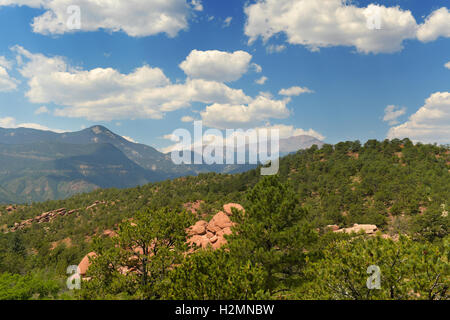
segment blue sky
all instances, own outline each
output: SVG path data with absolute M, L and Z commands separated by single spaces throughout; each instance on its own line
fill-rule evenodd
M 2 0 L 0 4 L 0 127 L 39 126 L 66 131 L 76 131 L 95 124 L 102 124 L 119 134 L 159 148 L 168 147 L 172 142 L 162 137 L 179 128 L 192 128 L 191 119 L 202 120 L 207 127 L 228 128 L 249 128 L 283 125 L 285 135 L 307 133 L 321 137 L 330 143 L 348 140 L 382 139 L 407 136 L 416 141 L 450 143 L 450 44 L 450 16 L 448 0 L 429 0 L 354 1 L 346 7 L 338 0 L 324 0 L 324 5 L 315 7 L 313 0 L 213 1 L 171 0 L 160 6 L 156 0 L 134 1 L 142 4 L 142 8 L 127 7 L 132 1 L 108 1 L 121 4 L 117 10 L 95 7 L 90 0 L 77 1 L 59 0 Z M 64 30 L 69 4 L 79 5 L 81 16 L 81 30 Z M 381 30 L 371 30 L 363 19 L 369 8 L 376 8 Z M 159 21 L 160 16 L 145 13 L 150 11 L 163 14 L 171 19 L 169 23 Z M 280 89 L 303 88 L 302 94 L 291 89 L 290 95 L 280 94 Z M 267 78 L 263 85 L 256 82 L 263 77 Z M 49 19 L 39 18 L 48 13 Z M 185 60 L 185 71 L 180 67 Z

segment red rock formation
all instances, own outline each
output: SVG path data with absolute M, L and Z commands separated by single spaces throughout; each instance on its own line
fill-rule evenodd
M 235 203 L 228 203 L 230 204 L 226 204 L 222 207 L 224 208 L 224 212 L 229 215 L 232 215 L 232 208 L 236 208 L 237 210 L 245 212 L 244 208 L 239 204 Z
M 225 236 L 233 234 L 231 228 L 234 224 L 231 220 L 229 216 L 233 207 L 243 211 L 245 210 L 240 204 L 228 204 L 223 206 L 225 212 L 221 211 L 216 214 L 209 222 L 201 220 L 186 230 L 188 236 L 187 243 L 204 249 L 211 247 L 214 249 L 218 249 L 227 243 Z M 88 256 L 97 256 L 93 251 L 83 258 L 79 265 L 82 277 L 85 274 L 90 264 Z M 126 267 L 120 267 L 118 271 L 124 274 L 137 271 L 134 269 L 129 269 Z M 139 254 L 143 254 L 142 249 L 136 247 L 133 251 Z M 186 254 L 192 253 L 195 249 L 191 248 Z M 106 231 L 110 234 L 108 230 L 105 230 L 104 235 Z
M 85 275 L 86 275 L 88 269 L 91 264 L 89 260 L 89 257 L 94 258 L 98 255 L 94 252 L 90 252 L 83 258 L 78 266 L 80 271 L 80 275 L 84 276 Z
M 202 220 L 197 222 L 194 226 L 188 228 L 188 235 L 190 236 L 187 242 L 190 244 L 194 244 L 202 248 L 206 248 L 210 246 L 214 249 L 217 249 L 228 243 L 224 236 L 232 234 L 231 228 L 234 224 L 229 217 L 232 213 L 232 208 L 235 208 L 239 210 L 245 211 L 243 207 L 238 204 L 231 203 L 224 205 L 224 211 L 220 211 L 208 222 Z
M 194 202 L 190 202 L 183 204 L 183 206 L 186 210 L 192 212 L 190 213 L 196 214 L 200 208 L 202 203 L 204 203 L 204 201 L 202 200 L 198 200 Z

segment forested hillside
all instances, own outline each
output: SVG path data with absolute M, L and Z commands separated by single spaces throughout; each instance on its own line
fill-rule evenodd
M 281 159 L 279 176 L 262 178 L 258 169 L 235 175 L 211 173 L 154 183 L 130 189 L 102 189 L 59 201 L 0 207 L 0 291 L 0 297 L 24 298 L 51 297 L 58 298 L 235 299 L 253 298 L 338 299 L 448 299 L 449 275 L 448 254 L 449 250 L 450 148 L 433 145 L 414 144 L 407 139 L 379 142 L 372 139 L 363 145 L 358 142 L 347 142 L 299 151 Z M 209 220 L 229 202 L 242 204 L 246 214 L 235 212 L 231 217 L 234 225 L 225 250 L 200 250 L 186 256 L 185 229 L 200 219 Z M 129 243 L 142 237 L 148 240 L 173 236 L 174 240 L 157 254 L 147 254 L 148 269 L 146 273 L 132 272 L 125 275 L 109 266 L 130 260 L 115 241 Z M 100 255 L 93 262 L 89 281 L 84 281 L 80 291 L 69 291 L 65 288 L 66 268 L 70 265 L 77 265 L 86 254 L 92 250 Z M 376 224 L 379 236 L 353 236 L 343 233 L 333 233 L 326 226 L 349 227 L 355 224 Z M 366 289 L 367 267 L 375 264 L 381 267 L 384 289 L 375 291 Z M 17 228 L 22 222 L 61 208 L 74 213 L 53 217 L 49 222 L 33 223 Z M 154 230 L 170 230 L 170 234 L 158 233 Z M 115 238 L 108 237 L 113 230 L 119 235 Z M 195 203 L 198 208 L 192 212 L 188 209 Z M 225 280 L 230 286 L 222 286 Z

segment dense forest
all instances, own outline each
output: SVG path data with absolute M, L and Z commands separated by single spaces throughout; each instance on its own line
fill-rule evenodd
M 448 208 L 450 197 L 450 148 L 445 146 L 414 144 L 409 139 L 389 141 L 345 142 L 302 150 L 281 159 L 278 176 L 262 177 L 260 168 L 234 175 L 210 173 L 164 181 L 129 189 L 101 189 L 64 200 L 0 207 L 0 299 L 448 299 L 450 282 L 450 245 Z M 218 250 L 189 248 L 186 242 L 186 229 L 200 219 L 209 221 L 227 203 L 240 203 L 246 211 L 233 210 L 233 234 L 225 236 L 229 242 Z M 69 290 L 66 285 L 68 265 L 77 265 L 88 252 L 97 252 L 88 273 L 89 281 L 82 281 L 81 290 Z M 376 235 L 336 233 L 326 226 L 350 227 L 356 224 L 374 224 L 379 228 Z M 43 223 L 30 223 L 21 228 L 23 222 L 47 212 L 62 209 L 72 212 Z M 368 266 L 379 266 L 381 287 L 374 290 L 367 287 Z M 190 203 L 202 203 L 194 213 L 187 209 Z M 120 272 L 119 266 L 127 265 L 132 272 Z M 128 250 L 137 246 L 141 248 L 139 253 Z M 106 236 L 114 230 L 117 237 Z

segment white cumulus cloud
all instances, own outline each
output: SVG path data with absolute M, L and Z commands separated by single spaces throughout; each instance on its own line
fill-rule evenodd
M 49 109 L 45 106 L 42 106 L 37 109 L 36 110 L 34 113 L 37 115 L 41 114 L 50 113 Z
M 245 33 L 249 38 L 250 43 L 261 37 L 265 41 L 280 33 L 285 34 L 287 43 L 305 46 L 312 50 L 334 46 L 343 46 L 354 47 L 360 53 L 391 53 L 401 51 L 405 40 L 418 38 L 422 41 L 430 41 L 439 36 L 448 36 L 450 19 L 446 8 L 442 8 L 432 13 L 424 25 L 418 25 L 410 10 L 402 10 L 399 6 L 387 7 L 382 5 L 370 4 L 365 7 L 358 7 L 349 1 L 337 0 L 260 0 L 245 7 L 247 18 Z
M 424 106 L 423 106 L 404 123 L 390 129 L 387 136 L 389 139 L 398 138 L 410 138 L 411 140 L 426 143 L 439 143 L 446 144 L 450 143 L 450 92 L 436 92 L 427 99 Z
M 449 62 L 444 65 L 447 69 L 450 69 L 450 62 Z
M 244 51 L 236 51 L 232 53 L 215 50 L 203 51 L 193 50 L 188 56 L 180 65 L 180 67 L 189 78 L 225 82 L 231 82 L 239 79 L 248 71 L 252 57 L 253 56 Z
M 387 122 L 391 125 L 395 125 L 398 124 L 398 118 L 406 113 L 406 108 L 404 107 L 398 107 L 394 105 L 390 105 L 385 108 L 383 121 Z
M 268 124 L 268 125 L 251 128 L 256 131 L 261 140 L 262 135 L 259 134 L 262 131 L 269 132 L 272 130 L 278 130 L 280 139 L 285 139 L 296 136 L 302 135 L 306 135 L 314 137 L 320 140 L 326 139 L 323 135 L 312 129 L 305 130 L 301 128 L 297 128 L 291 125 L 282 125 L 284 124 L 272 125 Z M 204 134 L 203 139 L 203 145 L 209 145 L 226 146 L 228 141 L 232 144 L 240 145 L 240 142 L 247 143 L 249 142 L 245 139 L 247 135 L 247 132 L 243 130 L 237 130 L 228 136 L 216 134 Z M 161 149 L 162 153 L 168 153 L 174 151 L 180 151 L 187 148 L 186 144 L 179 141 L 179 138 L 170 133 L 162 137 L 175 143 Z M 189 147 L 193 147 L 202 145 L 200 139 L 193 141 Z M 234 140 L 237 138 L 242 138 L 240 139 Z
M 59 133 L 67 132 L 66 130 L 54 129 L 52 129 L 46 126 L 35 123 L 17 123 L 16 119 L 12 117 L 3 117 L 5 118 L 0 118 L 0 127 L 5 128 L 27 128 L 41 130 L 47 131 L 51 131 Z
M 193 101 L 207 104 L 218 103 L 227 103 L 236 104 L 249 103 L 252 99 L 245 94 L 241 89 L 233 89 L 221 82 L 199 79 L 187 79 L 184 83 L 174 84 L 167 78 L 162 70 L 145 65 L 136 69 L 128 74 L 124 74 L 112 68 L 97 68 L 89 70 L 85 70 L 68 65 L 63 57 L 50 57 L 40 54 L 34 54 L 19 46 L 12 48 L 17 54 L 17 59 L 19 63 L 19 71 L 28 81 L 29 90 L 25 93 L 30 102 L 43 104 L 52 103 L 62 106 L 54 111 L 57 116 L 85 118 L 94 121 L 104 121 L 137 118 L 143 118 L 160 119 L 167 112 L 190 106 Z
M 164 33 L 173 38 L 181 30 L 188 28 L 188 20 L 191 10 L 201 11 L 203 8 L 200 0 L 193 0 L 190 5 L 184 0 L 100 0 L 0 0 L 0 6 L 28 6 L 34 8 L 40 8 L 44 10 L 43 14 L 34 18 L 32 25 L 34 32 L 42 34 L 62 34 L 77 31 L 67 27 L 67 23 L 72 13 L 67 11 L 70 6 L 79 6 L 81 15 L 81 31 L 95 31 L 102 29 L 114 32 L 121 31 L 133 37 L 140 37 Z
M 0 92 L 8 92 L 16 90 L 19 83 L 19 81 L 9 75 L 8 70 L 12 68 L 12 62 L 8 60 L 4 57 L 0 55 Z
M 425 23 L 420 26 L 417 33 L 417 36 L 420 41 L 425 42 L 433 41 L 441 37 L 450 37 L 450 11 L 445 7 L 437 10 L 430 14 L 426 19 Z
M 182 122 L 193 122 L 194 120 L 194 118 L 190 116 L 183 116 L 181 119 Z
M 273 100 L 268 97 L 260 95 L 254 99 L 249 103 L 245 105 L 241 104 L 221 104 L 217 103 L 207 106 L 205 110 L 200 113 L 205 126 L 222 129 L 231 128 L 248 128 L 259 124 L 270 119 L 282 119 L 287 118 L 290 114 L 290 112 L 286 105 L 290 101 L 284 100 Z
M 262 85 L 265 84 L 268 79 L 266 76 L 262 76 L 262 77 L 256 80 L 255 79 L 255 83 L 260 84 L 258 85 Z
M 287 89 L 281 89 L 279 92 L 280 95 L 289 96 L 298 96 L 305 93 L 313 93 L 313 91 L 308 88 L 304 87 L 294 86 Z

